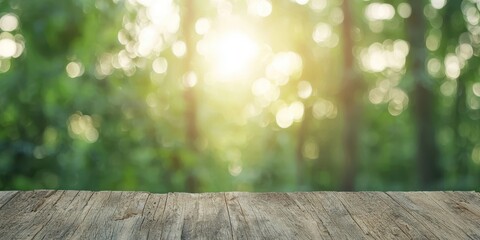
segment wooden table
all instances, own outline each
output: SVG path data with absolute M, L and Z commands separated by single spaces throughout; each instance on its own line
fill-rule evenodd
M 293 193 L 247 193 L 241 192 L 192 194 L 186 193 L 157 194 L 142 192 L 122 192 L 60 191 L 39 190 L 35 191 L 0 191 L 0 239 L 7 239 L 164 239 L 411 239 L 480 239 L 480 194 L 473 192 L 307 192 Z

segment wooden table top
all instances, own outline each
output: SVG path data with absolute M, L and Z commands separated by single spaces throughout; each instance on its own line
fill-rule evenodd
M 238 192 L 193 194 L 187 193 L 156 194 L 143 192 L 124 192 L 106 191 L 98 192 L 84 191 L 38 190 L 34 191 L 0 191 L 0 239 L 412 239 L 480 239 L 480 194 L 475 192 L 309 192 L 287 193 L 252 193 Z

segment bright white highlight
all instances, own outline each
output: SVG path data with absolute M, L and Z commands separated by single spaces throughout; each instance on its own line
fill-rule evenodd
M 244 74 L 248 69 L 258 54 L 259 49 L 257 44 L 250 36 L 243 32 L 237 31 L 232 31 L 230 32 L 222 33 L 212 39 L 212 43 L 209 50 L 209 54 L 212 60 L 214 70 L 220 77 L 225 78 L 233 77 Z

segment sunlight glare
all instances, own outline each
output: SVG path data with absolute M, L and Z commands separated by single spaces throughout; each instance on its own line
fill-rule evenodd
M 197 75 L 196 76 L 195 72 L 192 71 L 187 73 L 183 76 L 183 85 L 186 87 L 194 87 L 197 83 L 198 82 Z
M 137 46 L 137 52 L 139 55 L 144 57 L 149 55 L 154 49 L 157 45 L 162 45 L 162 40 L 159 33 L 156 28 L 152 25 L 145 27 L 140 31 L 138 38 L 139 42 Z
M 5 58 L 9 58 L 13 56 L 14 56 L 17 51 L 17 46 L 14 40 L 10 38 L 2 38 L 4 39 L 0 39 L 0 57 Z
M 278 112 L 276 114 L 276 119 L 277 125 L 281 128 L 287 128 L 291 126 L 294 122 L 299 122 L 302 120 L 304 112 L 304 107 L 303 103 L 299 101 L 294 102 L 288 106 L 284 106 L 280 108 Z
M 216 1 L 217 14 L 220 16 L 227 16 L 231 14 L 233 10 L 233 5 L 231 2 L 223 0 L 214 0 L 215 3 Z
M 197 20 L 195 24 L 195 30 L 197 34 L 202 35 L 206 34 L 210 29 L 211 25 L 210 20 L 209 20 L 206 18 L 201 18 Z
M 224 79 L 234 77 L 245 74 L 248 69 L 258 54 L 259 48 L 256 42 L 247 34 L 239 31 L 232 31 L 230 32 L 223 33 L 214 38 L 211 46 L 209 50 L 214 65 L 213 67 L 218 75 Z
M 315 28 L 312 34 L 312 36 L 313 40 L 317 43 L 321 43 L 329 39 L 332 34 L 332 31 L 331 26 L 325 23 L 318 23 Z
M 264 78 L 260 78 L 253 83 L 252 88 L 252 93 L 256 96 L 262 96 L 267 94 L 272 90 L 273 86 L 268 79 Z
M 248 1 L 248 12 L 252 15 L 256 15 L 260 17 L 266 17 L 270 15 L 272 11 L 272 5 L 270 1 L 268 0 L 252 0 Z
M 378 42 L 371 44 L 368 48 L 361 50 L 360 54 L 361 64 L 365 71 L 376 72 L 381 72 L 387 69 L 390 69 L 396 71 L 400 71 L 404 68 L 409 50 L 409 46 L 407 42 L 400 39 L 394 40 L 396 41 L 387 40 L 383 43 Z
M 310 1 L 310 5 L 309 3 L 311 9 L 317 12 L 319 12 L 325 9 L 327 5 L 327 0 L 314 0 Z
M 304 5 L 308 3 L 310 1 L 308 0 L 295 0 L 296 3 L 300 5 Z
M 147 16 L 151 22 L 155 24 L 161 32 L 165 32 L 174 33 L 178 31 L 180 24 L 179 7 L 171 0 L 165 0 L 161 1 L 149 1 L 146 5 L 147 9 Z
M 159 74 L 162 74 L 166 72 L 168 67 L 168 62 L 165 58 L 161 57 L 160 57 L 156 59 L 152 62 L 152 68 L 154 71 L 155 72 Z
M 183 57 L 186 53 L 187 49 L 185 42 L 181 41 L 177 41 L 172 44 L 172 51 L 175 56 L 179 58 Z
M 275 55 L 266 69 L 266 76 L 270 79 L 274 80 L 277 85 L 285 85 L 289 80 L 293 76 L 298 76 L 302 73 L 303 65 L 302 58 L 297 53 L 293 52 L 280 52 Z
M 395 10 L 392 5 L 391 5 L 387 3 L 370 3 L 365 10 L 365 16 L 368 20 L 372 21 L 379 20 L 389 20 L 393 18 L 395 14 Z
M 307 81 L 300 81 L 298 84 L 298 91 L 297 93 L 300 98 L 306 99 L 311 96 L 313 90 L 311 84 Z
M 286 107 L 279 110 L 276 115 L 276 119 L 277 125 L 281 128 L 287 128 L 291 126 L 293 122 L 293 114 L 290 112 L 288 107 Z
M 299 122 L 302 120 L 304 112 L 304 107 L 303 103 L 299 101 L 295 101 L 289 106 L 289 110 L 291 113 L 295 122 Z

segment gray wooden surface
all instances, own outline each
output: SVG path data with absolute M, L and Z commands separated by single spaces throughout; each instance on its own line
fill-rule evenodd
M 179 193 L 157 194 L 141 192 L 119 192 L 61 191 L 39 190 L 35 191 L 0 191 L 0 239 L 480 239 L 480 194 L 475 192 L 350 192 L 254 193 L 232 192 L 226 193 L 205 193 L 199 194 Z

